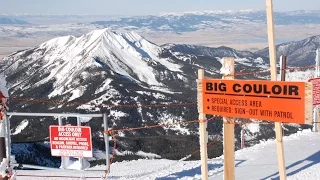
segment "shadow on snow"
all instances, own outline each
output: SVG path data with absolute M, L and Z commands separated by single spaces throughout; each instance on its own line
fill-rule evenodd
M 198 166 L 188 170 L 186 170 L 169 175 L 165 177 L 156 178 L 156 180 L 175 180 L 179 178 L 188 177 L 194 177 L 197 175 L 201 176 L 201 167 L 200 165 Z M 210 171 L 214 171 L 214 174 L 219 174 L 217 173 L 223 172 L 223 164 L 215 163 L 208 163 L 208 170 L 210 175 Z M 236 160 L 236 164 L 235 165 L 236 167 L 240 164 L 246 161 L 244 160 Z M 212 173 L 211 175 L 213 175 Z
M 286 172 L 287 176 L 291 176 L 298 173 L 299 172 L 312 166 L 320 162 L 320 150 L 312 155 L 302 160 L 300 160 L 286 167 Z M 261 180 L 271 179 L 274 180 L 278 180 L 280 179 L 279 175 L 279 171 L 266 177 Z M 301 166 L 303 163 L 307 163 L 308 162 L 310 163 L 303 165 L 305 166 Z M 301 167 L 299 167 L 300 164 Z M 290 171 L 291 170 L 293 171 Z

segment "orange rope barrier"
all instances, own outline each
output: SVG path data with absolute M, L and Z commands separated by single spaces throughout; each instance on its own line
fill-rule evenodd
M 72 101 L 74 102 L 62 101 L 58 101 L 46 99 L 37 99 L 18 97 L 9 97 L 11 98 L 6 98 L 13 101 L 24 101 L 28 102 L 45 103 L 59 104 L 59 105 L 63 104 L 72 105 L 86 105 L 98 107 L 100 106 L 103 107 L 133 107 L 131 108 L 140 107 L 166 107 L 194 105 L 198 104 L 197 103 L 197 102 L 175 103 L 177 104 L 146 104 L 142 105 L 130 104 L 106 104 L 102 103 L 100 104 L 90 103 L 78 102 Z M 235 76 L 261 74 L 269 72 L 271 70 L 261 70 L 263 71 L 243 72 L 241 71 L 237 73 L 235 73 Z M 311 66 L 302 66 L 292 67 L 288 67 L 284 70 L 306 69 L 317 68 L 315 67 L 317 66 L 313 65 Z M 280 72 L 280 69 L 276 70 Z
M 78 102 L 74 102 L 58 101 L 46 99 L 37 99 L 17 97 L 10 97 L 9 99 L 15 101 L 23 101 L 39 103 L 50 103 L 57 104 L 62 105 L 60 104 L 75 105 L 83 105 L 107 107 L 170 107 L 179 106 L 196 105 L 198 102 L 191 102 L 171 104 L 144 104 L 140 105 L 132 104 L 103 104 L 105 103 L 100 104 L 88 103 Z M 115 158 L 116 152 L 116 146 L 117 140 L 116 135 L 118 132 L 131 131 L 161 127 L 168 127 L 168 126 L 185 124 L 207 122 L 212 120 L 216 117 L 221 117 L 219 116 L 213 116 L 215 117 L 205 120 L 199 120 L 183 121 L 171 123 L 166 123 L 149 126 L 136 127 L 132 128 L 126 128 L 115 130 L 108 130 L 103 132 L 111 134 L 114 140 L 114 144 L 113 148 L 112 157 L 108 166 L 105 172 L 104 178 L 106 178 L 110 172 L 111 165 Z M 247 72 L 241 72 L 235 73 L 236 76 L 247 75 L 257 74 L 261 74 L 269 72 L 271 70 L 261 70 L 263 71 Z M 19 176 L 44 177 L 48 177 L 79 178 L 74 176 L 51 176 L 29 175 L 16 175 Z M 234 124 L 239 124 L 239 125 L 256 123 L 261 124 L 271 124 L 275 122 L 234 122 Z M 285 70 L 306 69 L 314 68 L 317 66 L 302 66 L 300 67 L 289 67 Z M 218 141 L 217 138 L 208 144 L 208 146 Z M 190 158 L 194 154 L 200 151 L 199 149 L 190 154 Z M 85 177 L 88 178 L 102 178 L 100 177 Z M 320 123 L 319 121 L 314 123 Z M 224 123 L 229 123 L 228 121 Z
M 22 98 L 10 97 L 12 98 L 8 98 L 8 99 L 16 101 L 37 102 L 35 103 L 48 103 L 57 104 L 62 105 L 60 104 L 75 105 L 86 105 L 98 107 L 134 107 L 132 108 L 141 107 L 167 107 L 180 106 L 195 105 L 196 103 L 197 102 L 193 102 L 170 104 L 143 104 L 139 105 L 133 104 L 103 104 L 105 103 L 99 104 L 90 103 L 76 102 L 57 101 L 45 99 L 38 99 L 26 98 Z
M 205 122 L 209 122 L 207 121 L 213 120 L 214 117 L 206 120 L 195 120 L 182 122 L 170 123 L 161 124 L 150 126 L 139 127 L 133 128 L 127 128 L 123 129 L 113 130 L 104 131 L 104 133 L 108 133 L 111 134 L 114 140 L 114 145 L 112 155 L 112 159 L 111 157 L 109 165 L 106 170 L 105 177 L 107 177 L 107 176 L 110 171 L 111 165 L 113 160 L 115 156 L 116 146 L 116 141 L 117 141 L 116 137 L 116 133 L 126 131 L 131 131 L 143 129 L 155 128 L 160 127 L 173 125 L 186 124 L 198 122 L 200 123 Z

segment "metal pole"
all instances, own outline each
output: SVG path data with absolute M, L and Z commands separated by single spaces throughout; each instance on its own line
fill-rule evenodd
M 65 169 L 67 168 L 67 164 L 66 163 L 67 159 L 66 158 L 68 157 L 65 157 L 61 156 L 61 164 L 60 168 Z M 63 126 L 63 124 L 61 116 L 58 116 L 58 124 L 59 126 Z
M 319 109 L 320 106 L 318 104 L 314 109 L 314 122 L 315 122 L 313 126 L 314 128 L 313 127 L 314 132 L 319 132 L 319 121 L 318 117 Z M 320 51 L 319 47 L 316 51 L 316 60 L 315 58 L 316 64 L 316 77 L 320 77 Z
M 3 162 L 4 158 L 6 158 L 6 147 L 5 132 L 5 123 L 4 119 L 1 119 L 0 122 L 0 163 Z M 7 177 L 0 177 L 0 180 L 7 180 Z M 4 116 L 5 118 L 5 115 Z
M 5 138 L 4 132 L 5 130 L 4 126 L 4 122 L 5 121 L 1 120 L 0 125 L 1 126 L 0 129 L 1 127 L 0 134 L 0 163 L 2 162 L 5 157 L 6 159 L 6 153 Z M 5 180 L 8 178 L 4 177 L 2 178 L 1 176 L 0 180 Z
M 12 173 L 11 164 L 11 135 L 10 126 L 10 122 L 7 116 L 6 115 L 6 110 L 4 116 L 4 121 L 6 129 L 5 133 L 7 134 L 5 134 L 6 140 L 6 156 L 8 160 L 7 163 L 8 163 L 7 166 L 8 173 L 10 174 Z
M 109 167 L 110 160 L 109 157 L 109 137 L 108 133 L 105 133 L 104 132 L 105 145 L 106 153 L 105 151 L 106 155 L 106 167 Z M 106 132 L 108 130 L 108 126 L 107 115 L 105 112 L 103 115 L 104 127 L 104 131 Z
M 61 126 L 63 125 L 61 117 L 62 116 L 58 116 L 58 125 Z
M 84 114 L 68 113 L 34 113 L 18 112 L 7 112 L 7 115 L 12 116 L 10 115 L 15 116 L 35 116 L 33 117 L 38 116 L 43 117 L 47 116 L 60 117 L 58 116 L 67 117 L 102 117 L 102 114 Z
M 284 81 L 285 81 L 286 77 L 286 67 L 287 57 L 285 56 L 280 56 L 280 71 L 281 69 L 280 73 L 281 79 L 279 80 Z M 281 124 L 282 132 L 282 136 L 284 133 L 284 131 L 283 124 Z
M 61 164 L 60 168 L 65 169 L 66 169 L 65 165 L 65 161 L 64 157 L 61 156 Z M 58 125 L 61 126 L 63 125 L 61 117 L 62 116 L 58 116 Z
M 8 142 L 6 142 L 6 129 L 7 122 L 6 111 L 4 111 L 4 113 L 2 117 L 0 116 L 1 120 L 0 118 L 0 163 L 2 163 L 4 159 L 8 157 L 7 152 L 7 147 L 6 147 Z M 1 102 L 0 102 L 2 106 L 5 106 L 6 104 L 6 100 L 5 98 L 1 98 Z M 1 175 L 0 180 L 7 180 L 8 178 L 7 176 L 3 177 Z M 1 91 L 0 94 L 2 95 Z M 4 107 L 3 107 L 1 108 L 6 108 Z
M 245 148 L 244 147 L 244 129 L 242 125 L 241 127 L 241 149 Z
M 282 128 L 283 124 L 281 123 L 276 123 L 281 126 L 279 127 L 275 127 L 279 129 L 276 129 L 277 137 L 280 143 L 277 145 L 278 151 L 278 159 L 279 175 L 281 180 L 285 180 L 286 178 L 286 172 L 284 155 L 283 142 L 283 138 L 282 138 L 284 133 Z M 285 81 L 286 77 L 286 64 L 287 60 L 286 56 L 281 56 L 280 59 L 280 73 L 281 81 Z
M 6 125 L 7 144 L 8 142 L 7 147 L 7 156 L 10 157 L 11 157 L 11 134 L 10 125 L 10 121 L 8 117 L 6 116 L 5 115 Z
M 78 159 L 80 163 L 80 170 L 83 170 L 83 158 L 82 157 L 78 158 Z M 77 126 L 81 126 L 81 120 L 79 116 L 77 116 Z
M 318 116 L 317 112 L 318 114 L 318 110 L 315 106 L 315 108 L 313 108 L 313 126 L 312 131 L 314 132 L 318 132 L 318 123 L 317 122 L 319 121 Z
M 317 77 L 320 77 L 320 66 L 319 68 L 320 64 L 320 49 L 317 49 L 316 52 L 316 73 Z
M 281 81 L 285 81 L 286 77 L 286 72 L 285 68 L 286 70 L 286 65 L 287 57 L 285 56 L 281 56 L 280 59 L 280 66 L 281 72 L 280 73 L 281 77 Z

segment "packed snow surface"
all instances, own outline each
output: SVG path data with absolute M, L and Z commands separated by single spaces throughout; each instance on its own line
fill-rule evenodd
M 116 162 L 111 165 L 110 173 L 107 179 L 115 179 L 164 180 L 182 179 L 187 180 L 201 179 L 200 161 L 178 161 L 163 159 L 141 159 L 130 161 Z M 304 130 L 284 138 L 284 146 L 286 170 L 288 180 L 301 180 L 320 179 L 320 150 L 320 143 L 318 143 L 320 136 L 320 132 L 311 132 L 311 130 Z M 240 150 L 235 152 L 235 180 L 279 179 L 276 148 L 276 144 L 275 140 L 268 140 L 254 146 Z M 101 179 L 104 173 L 105 166 L 96 166 L 83 171 L 55 169 L 53 168 L 35 171 L 25 170 L 16 170 L 18 180 L 33 179 L 61 179 L 61 177 L 49 177 L 51 178 L 19 176 L 19 175 L 50 176 L 70 176 L 63 179 L 79 179 L 82 177 L 90 177 L 90 179 Z M 209 180 L 223 180 L 223 156 L 208 160 Z

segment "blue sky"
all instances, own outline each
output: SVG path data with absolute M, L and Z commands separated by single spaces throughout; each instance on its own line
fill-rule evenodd
M 111 0 L 37 0 L 0 0 L 0 14 L 26 14 L 24 13 L 33 14 L 78 14 L 123 15 L 134 15 L 157 14 L 161 12 L 175 12 L 190 11 L 213 10 L 229 10 L 252 9 L 264 10 L 265 6 L 265 0 Z M 300 10 L 320 10 L 320 0 L 273 0 L 274 4 L 274 10 L 277 11 Z

